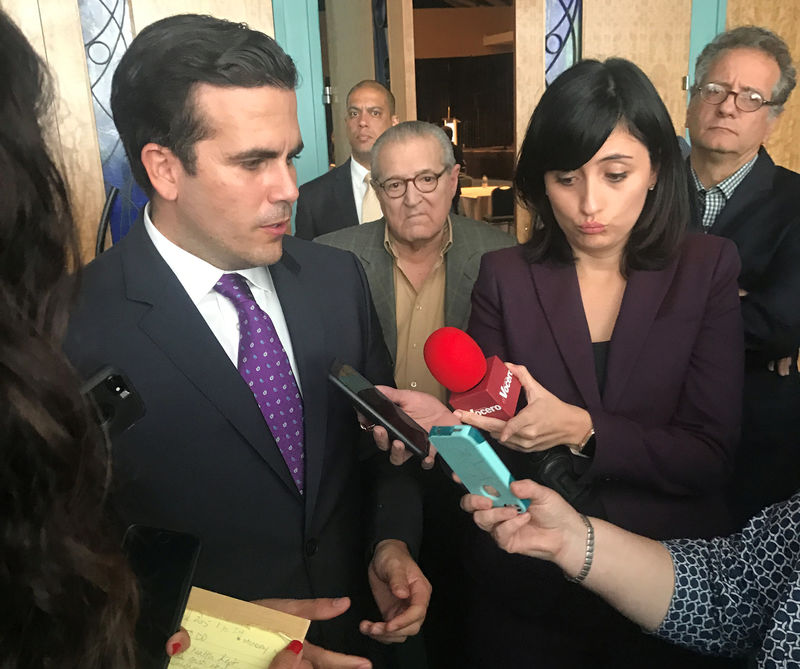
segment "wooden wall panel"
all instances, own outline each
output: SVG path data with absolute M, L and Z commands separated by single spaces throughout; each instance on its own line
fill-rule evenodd
M 216 17 L 246 23 L 252 28 L 274 37 L 272 0 L 238 0 L 234 2 L 223 0 L 171 0 L 167 3 L 162 0 L 127 0 L 131 11 L 131 23 L 134 36 L 144 27 L 165 17 L 183 13 L 209 14 Z
M 617 56 L 632 60 L 648 75 L 661 95 L 672 117 L 677 134 L 684 134 L 687 94 L 682 85 L 683 78 L 688 72 L 692 0 L 585 0 L 583 4 L 583 57 L 601 59 Z
M 391 89 L 396 98 L 398 118 L 402 121 L 417 120 L 417 112 L 414 20 L 413 15 L 412 0 L 387 0 L 388 47 L 389 51 Z
M 414 9 L 415 58 L 419 59 L 430 58 L 448 58 L 493 55 L 511 51 L 513 47 L 512 43 L 504 43 L 492 46 L 484 44 L 484 37 L 513 32 L 514 16 L 514 7 L 463 7 L 448 9 Z
M 66 2 L 62 0 L 3 0 L 2 6 L 15 20 L 34 46 L 44 58 L 53 74 L 56 87 L 55 127 L 51 129 L 51 146 L 68 184 L 72 206 L 77 226 L 83 260 L 88 261 L 93 255 L 97 226 L 105 198 L 102 172 L 77 2 Z
M 371 5 L 371 0 L 349 0 L 345 2 L 327 2 L 326 7 L 326 22 L 328 54 L 332 92 L 331 110 L 333 125 L 334 157 L 336 164 L 341 164 L 350 156 L 351 150 L 347 137 L 345 124 L 346 96 L 352 86 L 363 79 L 374 79 L 375 75 Z
M 778 2 L 753 2 L 753 0 L 727 0 L 727 28 L 750 24 L 763 26 L 778 33 L 787 43 L 796 66 L 800 60 L 800 0 L 782 0 Z M 796 88 L 789 100 L 767 145 L 768 150 L 776 163 L 796 171 L 800 172 L 800 91 Z
M 515 85 L 515 152 L 518 153 L 532 112 L 545 90 L 545 56 L 543 47 L 545 39 L 545 0 L 515 0 L 515 49 L 514 53 Z M 524 209 L 517 207 L 516 214 L 516 226 L 517 236 L 520 241 L 526 241 L 531 236 L 530 217 Z

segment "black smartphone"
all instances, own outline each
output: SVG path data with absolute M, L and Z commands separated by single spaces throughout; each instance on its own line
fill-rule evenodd
M 145 412 L 144 405 L 130 381 L 122 372 L 110 366 L 106 366 L 91 376 L 82 386 L 81 391 L 94 408 L 101 426 L 108 437 L 112 439 L 128 428 L 141 418 Z
M 123 541 L 123 550 L 138 582 L 140 595 L 140 611 L 136 629 L 137 669 L 164 669 L 169 663 L 169 657 L 166 652 L 166 641 L 179 629 L 188 598 L 200 550 L 200 540 L 196 536 L 181 532 L 139 525 L 131 525 L 126 532 Z
M 386 428 L 391 439 L 400 440 L 409 451 L 423 458 L 429 454 L 428 433 L 401 409 L 351 366 L 335 360 L 329 374 L 329 380 L 349 397 L 353 406 L 369 420 Z

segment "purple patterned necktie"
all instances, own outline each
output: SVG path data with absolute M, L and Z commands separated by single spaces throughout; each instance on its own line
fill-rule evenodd
M 258 405 L 286 463 L 299 491 L 303 494 L 304 461 L 303 403 L 286 353 L 270 318 L 256 303 L 244 277 L 235 273 L 223 274 L 213 289 L 234 303 L 239 319 L 239 341 L 238 370 L 253 392 Z

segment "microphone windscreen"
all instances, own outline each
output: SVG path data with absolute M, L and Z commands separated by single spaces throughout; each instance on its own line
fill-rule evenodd
M 486 374 L 487 366 L 486 358 L 474 339 L 458 328 L 444 327 L 433 332 L 426 341 L 423 351 L 425 361 L 431 373 L 438 382 L 453 392 L 464 392 L 476 386 Z

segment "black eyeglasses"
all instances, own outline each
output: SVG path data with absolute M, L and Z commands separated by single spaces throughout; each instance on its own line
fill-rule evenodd
M 733 91 L 729 87 L 722 84 L 711 82 L 695 88 L 704 102 L 715 105 L 721 105 L 730 95 L 734 95 L 734 102 L 736 107 L 740 110 L 746 112 L 755 112 L 763 106 L 774 106 L 780 104 L 777 102 L 765 100 L 762 95 L 755 91 L 751 90 Z
M 440 177 L 447 171 L 447 166 L 438 173 L 422 173 L 410 178 L 400 178 L 394 177 L 387 179 L 382 182 L 372 181 L 373 185 L 380 188 L 391 198 L 399 198 L 405 195 L 409 182 L 413 182 L 417 190 L 422 193 L 428 193 L 432 192 L 437 188 Z

